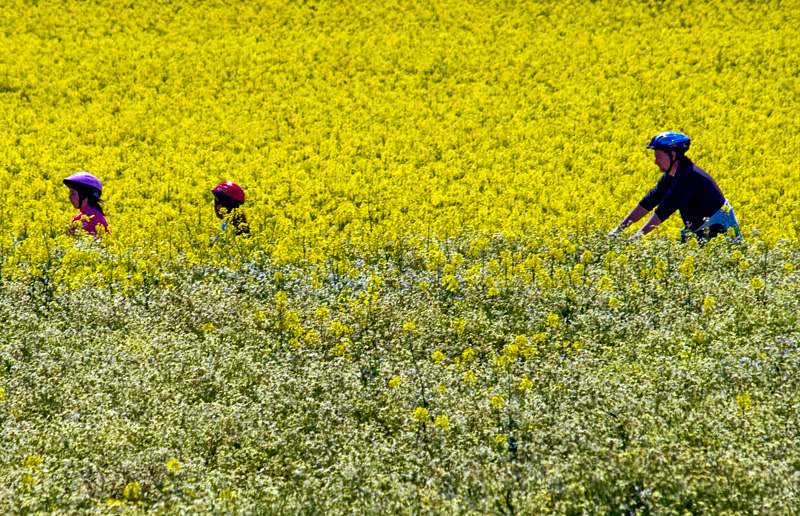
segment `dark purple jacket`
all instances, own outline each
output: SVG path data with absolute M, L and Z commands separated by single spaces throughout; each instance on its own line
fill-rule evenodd
M 663 223 L 671 215 L 679 209 L 684 223 L 690 230 L 695 231 L 701 226 L 706 218 L 711 216 L 723 206 L 725 198 L 715 181 L 704 171 L 695 165 L 689 158 L 682 157 L 674 177 L 664 173 L 654 188 L 638 204 L 649 211 L 657 206 L 656 214 Z

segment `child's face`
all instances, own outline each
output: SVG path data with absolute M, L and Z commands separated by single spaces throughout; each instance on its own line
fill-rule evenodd
M 75 209 L 80 209 L 80 198 L 78 193 L 75 189 L 71 188 L 69 188 L 69 199 Z

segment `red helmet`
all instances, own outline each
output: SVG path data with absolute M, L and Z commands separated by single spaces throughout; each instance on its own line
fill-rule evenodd
M 214 194 L 226 196 L 243 204 L 245 200 L 245 194 L 243 189 L 237 184 L 231 181 L 225 181 L 215 186 L 212 190 Z

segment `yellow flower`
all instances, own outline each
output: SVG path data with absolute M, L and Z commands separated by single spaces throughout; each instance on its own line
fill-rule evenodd
M 741 260 L 738 265 L 740 270 L 744 271 L 745 270 L 750 266 L 749 262 L 746 260 Z
M 221 489 L 218 495 L 218 499 L 222 501 L 229 502 L 235 502 L 238 497 L 238 492 L 230 489 Z
M 680 272 L 687 280 L 692 278 L 694 274 L 694 257 L 690 255 L 685 257 L 685 259 L 680 268 Z
M 428 409 L 423 407 L 417 407 L 414 414 L 414 420 L 419 423 L 422 423 L 426 421 L 428 416 Z
M 784 266 L 785 271 L 787 274 L 791 274 L 794 270 L 795 268 L 793 264 L 791 263 L 785 263 Z
M 504 347 L 504 354 L 509 358 L 513 360 L 517 359 L 520 353 L 519 347 L 515 344 L 511 344 Z
M 763 288 L 764 288 L 764 284 L 762 280 L 758 277 L 755 277 L 751 279 L 750 285 L 753 290 L 759 290 Z
M 352 334 L 352 329 L 338 321 L 333 321 L 330 326 L 330 330 L 336 337 L 348 336 Z
M 529 380 L 527 375 L 525 375 L 521 381 L 519 385 L 519 389 L 524 391 L 525 390 L 531 387 L 532 387 L 533 383 Z
M 440 428 L 445 431 L 449 426 L 449 420 L 446 415 L 442 414 L 442 415 L 438 416 L 435 421 L 435 427 Z
M 611 297 L 608 302 L 608 306 L 612 308 L 616 308 L 620 305 L 620 301 L 616 298 L 615 297 Z
M 433 353 L 432 357 L 433 363 L 437 364 L 441 363 L 444 359 L 445 358 L 444 354 L 440 351 L 437 350 L 437 351 Z
M 451 274 L 445 275 L 442 279 L 441 283 L 443 287 L 450 292 L 455 292 L 458 288 L 458 282 L 455 276 Z
M 462 353 L 462 358 L 465 362 L 469 363 L 470 362 L 474 359 L 475 354 L 474 350 L 471 349 L 473 348 L 466 348 Z
M 171 459 L 166 463 L 166 467 L 169 473 L 173 473 L 174 474 L 179 472 L 181 468 L 181 464 L 175 459 Z
M 711 311 L 714 307 L 715 303 L 715 299 L 712 297 L 708 296 L 704 299 L 703 303 L 703 307 L 705 311 Z
M 388 383 L 391 388 L 395 388 L 396 387 L 401 383 L 401 379 L 399 377 L 395 376 L 396 377 L 391 378 Z
M 611 280 L 612 279 L 607 276 L 603 276 L 597 283 L 597 290 L 603 290 L 607 291 L 611 290 Z
M 214 323 L 205 323 L 202 327 L 202 331 L 205 333 L 210 333 L 214 332 L 215 328 L 213 324 Z
M 495 363 L 500 366 L 503 367 L 507 366 L 513 362 L 513 360 L 509 357 L 505 355 L 501 355 L 503 356 L 498 356 L 493 358 L 494 363 Z
M 131 501 L 135 501 L 139 499 L 141 495 L 140 485 L 136 482 L 132 482 L 127 484 L 123 491 L 123 495 L 125 499 Z
M 405 332 L 410 332 L 416 330 L 416 324 L 412 322 L 407 322 L 402 326 L 402 330 Z
M 443 384 L 439 384 L 437 387 L 437 392 L 441 395 L 445 394 L 447 391 L 447 387 Z
M 476 377 L 474 372 L 472 371 L 466 371 L 464 374 L 464 382 L 468 384 L 474 384 L 476 381 Z
M 28 470 L 34 469 L 32 470 L 37 470 L 42 463 L 42 459 L 38 456 L 34 455 L 32 455 L 27 458 L 26 462 L 26 466 Z
M 737 404 L 743 412 L 750 410 L 751 406 L 751 399 L 748 393 L 746 392 L 737 395 L 736 400 Z
M 329 316 L 329 312 L 328 308 L 324 306 L 321 306 L 316 309 L 315 313 L 316 317 L 323 321 L 327 319 Z
M 495 444 L 498 445 L 505 444 L 507 441 L 507 437 L 503 434 L 501 433 L 496 436 L 494 440 Z
M 500 409 L 505 405 L 505 401 L 503 397 L 499 395 L 498 395 L 491 397 L 491 403 L 496 409 Z
M 28 473 L 23 473 L 20 478 L 20 482 L 22 483 L 25 488 L 30 488 L 34 483 L 35 481 L 34 476 Z
M 562 263 L 565 259 L 565 253 L 563 249 L 559 248 L 551 248 L 548 253 L 549 256 L 553 258 L 556 262 Z
M 4 400 L 6 396 L 6 390 L 4 389 L 0 389 L 0 402 L 4 401 Z

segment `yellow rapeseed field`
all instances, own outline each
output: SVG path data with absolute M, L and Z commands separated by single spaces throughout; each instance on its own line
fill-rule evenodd
M 800 2 L 703 0 L 431 1 L 5 1 L 0 4 L 0 304 L 0 514 L 792 514 L 800 504 L 800 334 L 797 329 L 800 306 L 800 95 Z M 745 242 L 677 243 L 678 214 L 641 241 L 604 237 L 660 178 L 647 142 L 664 129 L 691 135 L 690 157 L 718 182 L 741 222 Z M 100 177 L 111 233 L 99 240 L 66 232 L 74 211 L 62 179 L 82 169 Z M 226 179 L 243 185 L 250 236 L 221 231 L 210 188 Z
M 656 180 L 659 174 L 644 146 L 654 134 L 670 128 L 693 137 L 691 156 L 718 181 L 745 227 L 795 237 L 800 138 L 797 128 L 800 37 L 791 20 L 800 19 L 800 6 L 791 2 L 735 3 L 719 2 L 386 2 L 82 3 L 8 2 L 0 13 L 0 185 L 7 193 L 2 200 L 3 236 L 61 231 L 71 212 L 61 178 L 82 169 L 103 179 L 113 231 L 123 245 L 172 239 L 201 239 L 215 227 L 209 189 L 226 178 L 244 185 L 254 232 L 273 244 L 285 238 L 328 245 L 340 236 L 366 232 L 371 240 L 418 232 L 457 233 L 469 229 L 533 232 L 543 227 L 613 226 Z

